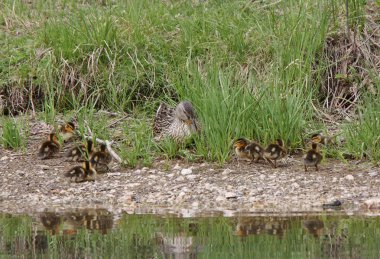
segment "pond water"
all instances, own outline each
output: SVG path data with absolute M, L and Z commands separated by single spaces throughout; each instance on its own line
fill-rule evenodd
M 172 215 L 115 215 L 104 209 L 86 209 L 60 213 L 46 212 L 31 216 L 18 216 L 0 213 L 0 257 L 19 257 L 108 258 L 275 258 L 379 258 L 380 250 L 380 217 L 347 216 L 340 214 L 305 214 L 294 216 L 271 215 L 241 216 L 236 217 L 206 216 L 191 218 L 183 218 Z

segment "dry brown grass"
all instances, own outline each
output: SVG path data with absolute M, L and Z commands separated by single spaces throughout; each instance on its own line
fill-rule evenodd
M 366 9 L 365 22 L 361 31 L 355 30 L 350 30 L 349 36 L 345 31 L 327 38 L 325 47 L 323 53 L 323 62 L 327 62 L 327 67 L 322 76 L 320 92 L 322 96 L 323 106 L 329 113 L 343 117 L 349 116 L 357 103 L 361 95 L 365 90 L 376 95 L 375 79 L 380 75 L 380 26 L 379 21 L 380 15 L 380 8 L 372 4 L 368 4 Z

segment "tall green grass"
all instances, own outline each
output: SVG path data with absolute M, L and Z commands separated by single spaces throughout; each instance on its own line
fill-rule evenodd
M 380 138 L 379 134 L 380 130 L 380 105 L 378 96 L 366 96 L 363 102 L 359 108 L 358 113 L 357 120 L 345 124 L 344 131 L 344 137 L 345 137 L 347 153 L 352 154 L 357 158 L 361 158 L 366 157 L 371 161 L 375 162 L 380 160 Z
M 4 118 L 0 118 L 0 123 L 1 121 L 2 128 L 0 132 L 0 142 L 4 148 L 19 149 L 25 149 L 27 144 L 27 140 L 29 135 L 29 129 L 27 121 L 24 119 L 17 120 L 13 118 L 2 117 Z

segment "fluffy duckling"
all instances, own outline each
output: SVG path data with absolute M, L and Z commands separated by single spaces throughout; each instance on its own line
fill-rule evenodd
M 263 156 L 264 150 L 262 146 L 258 143 L 254 141 L 251 141 L 245 148 L 245 152 L 247 152 L 253 161 L 253 162 L 257 163 L 258 162 L 260 158 L 264 159 Z
M 46 159 L 50 158 L 59 151 L 60 147 L 57 137 L 55 133 L 50 133 L 47 141 L 43 142 L 39 149 L 38 156 L 41 159 Z
M 75 133 L 75 126 L 73 122 L 68 122 L 63 125 L 60 125 L 59 128 L 60 132 L 60 136 L 64 142 L 67 142 L 73 138 Z
M 322 160 L 322 156 L 319 151 L 318 148 L 318 144 L 316 143 L 312 143 L 312 148 L 309 150 L 307 152 L 304 157 L 304 164 L 305 172 L 307 171 L 307 167 L 310 166 L 314 166 L 316 167 L 316 171 L 318 171 L 318 165 L 321 161 Z
M 270 144 L 265 150 L 264 153 L 264 157 L 267 161 L 271 163 L 271 164 L 275 169 L 277 166 L 276 161 L 279 159 L 283 158 L 286 154 L 286 151 L 284 147 L 283 140 L 281 139 L 277 139 L 275 143 Z M 274 163 L 272 161 L 273 159 Z
M 78 183 L 86 181 L 95 181 L 96 171 L 92 166 L 90 162 L 89 161 L 85 161 L 82 166 L 76 166 L 70 169 L 65 175 L 65 177 L 71 177 L 69 178 L 75 177 L 75 182 Z
M 329 144 L 330 142 L 331 144 L 331 138 L 328 137 L 323 135 L 322 133 L 316 133 L 311 136 L 311 141 L 314 143 L 319 143 L 325 145 Z
M 107 147 L 106 144 L 101 144 L 100 149 L 100 151 L 95 152 L 91 157 L 91 164 L 94 165 L 95 168 L 97 172 L 102 173 L 106 173 L 109 169 L 108 164 L 112 161 L 112 157 L 110 153 L 107 151 Z
M 86 145 L 82 145 L 74 147 L 68 150 L 65 155 L 69 160 L 74 161 L 84 161 L 89 157 L 90 157 L 94 150 L 93 149 L 93 141 L 90 139 L 88 139 Z
M 250 155 L 247 151 L 246 148 L 250 143 L 247 139 L 243 138 L 239 138 L 234 142 L 233 146 L 235 150 L 235 152 L 238 158 L 247 159 L 247 160 L 252 158 L 251 157 Z

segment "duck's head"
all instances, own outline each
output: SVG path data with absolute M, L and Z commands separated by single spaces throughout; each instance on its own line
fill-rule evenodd
M 311 137 L 312 142 L 315 143 L 321 143 L 322 139 L 322 134 L 320 133 L 316 133 L 318 134 L 313 134 Z
M 100 151 L 105 152 L 107 148 L 107 145 L 105 144 L 101 144 L 100 147 Z
M 283 140 L 281 139 L 277 139 L 276 142 L 280 147 L 283 147 L 284 145 Z
M 175 110 L 175 117 L 177 118 L 184 123 L 190 126 L 194 126 L 197 131 L 197 128 L 196 123 L 197 117 L 195 111 L 192 104 L 188 101 L 183 101 L 178 104 Z
M 75 126 L 73 122 L 67 122 L 64 126 L 63 130 L 64 132 L 68 132 L 73 133 L 75 130 Z

